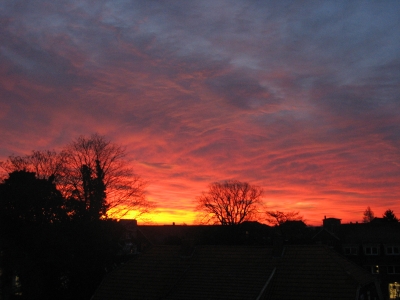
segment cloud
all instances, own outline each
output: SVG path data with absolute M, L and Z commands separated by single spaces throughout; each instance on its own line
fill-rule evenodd
M 151 168 L 166 169 L 172 169 L 172 166 L 168 165 L 164 163 L 153 163 L 143 162 L 143 164 Z
M 193 201 L 211 182 L 229 179 L 245 180 L 264 187 L 269 207 L 290 210 L 306 210 L 300 214 L 316 223 L 333 207 L 344 220 L 354 220 L 367 203 L 372 207 L 400 209 L 394 199 L 400 195 L 396 188 L 400 175 L 398 166 L 399 126 L 400 38 L 398 34 L 400 5 L 393 2 L 313 2 L 301 3 L 286 1 L 273 3 L 253 1 L 150 1 L 99 1 L 95 3 L 71 0 L 62 2 L 37 1 L 0 3 L 0 160 L 12 153 L 23 154 L 35 149 L 58 149 L 81 134 L 98 132 L 127 147 L 130 161 L 140 175 L 149 181 L 148 196 L 171 214 L 193 209 Z

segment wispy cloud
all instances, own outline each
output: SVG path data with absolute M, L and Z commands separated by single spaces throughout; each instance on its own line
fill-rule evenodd
M 311 2 L 195 1 L 99 1 L 93 2 L 69 0 L 61 2 L 39 1 L 13 1 L 0 4 L 0 159 L 8 155 L 29 153 L 33 149 L 57 149 L 82 134 L 100 133 L 126 146 L 132 165 L 140 175 L 149 181 L 148 196 L 169 216 L 194 209 L 193 200 L 210 182 L 235 178 L 263 186 L 269 209 L 298 210 L 312 223 L 317 224 L 326 213 L 352 222 L 358 220 L 366 206 L 376 207 L 376 215 L 387 207 L 400 212 L 398 183 L 400 179 L 399 156 L 400 110 L 400 38 L 398 34 L 400 6 L 398 2 Z

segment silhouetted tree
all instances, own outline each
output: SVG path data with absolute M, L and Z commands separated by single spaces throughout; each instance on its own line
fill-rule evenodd
M 4 169 L 8 173 L 15 171 L 23 171 L 34 172 L 37 178 L 42 179 L 48 179 L 53 176 L 54 182 L 58 188 L 63 187 L 62 183 L 61 183 L 65 173 L 65 159 L 66 153 L 62 151 L 63 152 L 58 153 L 55 151 L 51 151 L 47 150 L 45 151 L 34 151 L 30 154 L 25 156 L 15 156 L 11 155 L 6 161 L 0 163 L 0 167 Z
M 34 172 L 20 171 L 16 171 L 9 174 L 9 177 L 4 180 L 0 185 L 0 212 L 2 221 L 13 222 L 18 222 L 20 221 L 38 223 L 38 224 L 59 222 L 66 219 L 66 213 L 63 207 L 64 203 L 64 199 L 61 194 L 56 188 L 52 176 L 47 179 L 37 179 Z
M 83 190 L 81 202 L 83 202 L 83 205 L 78 206 L 84 209 L 81 211 L 75 211 L 77 214 L 83 217 L 86 216 L 91 220 L 99 219 L 103 216 L 105 216 L 108 208 L 106 201 L 106 191 L 105 186 L 103 181 L 104 177 L 104 173 L 102 169 L 98 160 L 96 162 L 96 172 L 94 177 L 92 171 L 86 164 L 81 167 L 82 182 Z
M 372 221 L 375 217 L 373 212 L 369 206 L 368 206 L 366 210 L 364 211 L 363 216 L 363 221 L 364 223 L 368 223 Z
M 269 224 L 274 225 L 280 225 L 286 222 L 287 221 L 304 221 L 302 216 L 299 215 L 299 212 L 290 212 L 272 211 L 267 211 L 266 213 L 267 217 L 266 220 Z
M 106 188 L 104 182 L 104 172 L 98 160 L 96 160 L 96 177 L 94 180 L 94 191 L 93 200 L 91 204 L 91 209 L 95 217 L 98 218 L 103 215 L 103 216 L 106 215 L 109 206 L 106 201 Z
M 135 174 L 127 162 L 124 148 L 107 140 L 98 134 L 87 137 L 81 136 L 67 146 L 59 153 L 52 151 L 34 151 L 28 156 L 10 156 L 7 161 L 0 163 L 0 167 L 8 172 L 24 170 L 36 173 L 37 178 L 49 179 L 51 175 L 64 197 L 69 200 L 68 207 L 72 216 L 80 215 L 83 210 L 91 208 L 91 215 L 95 211 L 100 212 L 99 217 L 113 216 L 121 217 L 131 211 L 136 211 L 136 218 L 150 211 L 154 207 L 146 198 L 144 193 L 145 183 L 142 178 Z
M 104 175 L 99 163 L 97 163 L 94 174 L 87 167 L 81 167 L 84 174 L 88 208 L 82 211 L 93 220 L 87 223 L 87 218 L 77 218 L 72 220 L 68 218 L 66 204 L 71 202 L 64 199 L 53 182 L 54 175 L 47 179 L 37 178 L 34 172 L 22 171 L 11 172 L 0 184 L 0 285 L 0 299 L 90 299 L 106 272 L 123 259 L 117 255 L 120 249 L 119 238 L 125 233 L 121 223 L 110 220 L 99 220 L 99 215 L 104 213 L 105 187 L 103 181 Z M 17 277 L 19 285 L 17 290 L 15 283 Z
M 234 225 L 254 219 L 259 212 L 259 209 L 262 204 L 262 189 L 246 182 L 233 181 L 226 181 L 222 183 L 216 182 L 209 186 L 209 190 L 197 198 L 197 209 L 200 213 L 201 223 L 209 223 L 225 225 Z
M 387 221 L 388 222 L 393 223 L 398 222 L 398 220 L 396 216 L 393 211 L 394 210 L 388 209 L 388 211 L 387 209 L 383 215 L 383 219 Z
M 65 178 L 66 184 L 66 189 L 73 198 L 84 202 L 88 199 L 86 194 L 89 183 L 93 191 L 98 194 L 92 196 L 92 202 L 89 206 L 101 212 L 101 217 L 105 217 L 107 208 L 109 214 L 121 217 L 130 211 L 136 211 L 138 216 L 148 212 L 152 209 L 152 204 L 146 200 L 144 191 L 145 183 L 140 177 L 134 174 L 133 169 L 128 166 L 125 157 L 125 149 L 118 145 L 114 144 L 107 140 L 102 136 L 95 134 L 88 138 L 81 136 L 70 144 L 65 148 L 67 170 Z M 107 204 L 102 200 L 104 195 L 106 195 Z M 95 180 L 89 179 L 92 178 L 92 174 L 96 174 Z M 96 204 L 93 202 L 96 198 L 100 202 Z

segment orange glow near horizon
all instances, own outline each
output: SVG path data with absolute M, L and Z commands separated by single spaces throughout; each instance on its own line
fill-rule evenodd
M 28 1 L 1 6 L 0 16 L 3 21 L 0 31 L 0 162 L 10 155 L 27 155 L 33 150 L 59 150 L 81 135 L 87 136 L 96 133 L 125 148 L 127 163 L 147 182 L 146 197 L 156 205 L 156 210 L 145 221 L 161 224 L 193 224 L 195 220 L 195 199 L 213 182 L 233 179 L 259 186 L 264 190 L 265 210 L 296 211 L 311 225 L 320 225 L 324 216 L 339 218 L 344 222 L 360 222 L 364 211 L 369 205 L 378 218 L 389 208 L 400 217 L 400 109 L 399 36 L 397 28 L 400 4 L 369 2 L 355 5 L 351 11 L 341 1 L 330 5 L 325 1 L 301 3 L 236 2 L 226 7 L 218 1 L 158 1 L 148 5 L 111 1 L 105 4 L 71 0 L 68 5 L 55 5 L 45 0 L 33 5 Z
M 358 222 L 362 222 L 363 213 L 369 205 L 377 217 L 382 217 L 383 213 L 388 209 L 392 209 L 396 213 L 400 208 L 398 204 L 389 206 L 385 203 L 377 200 L 374 205 L 367 204 L 363 205 L 356 203 L 350 204 L 354 200 L 349 197 L 339 197 L 332 194 L 329 199 L 321 201 L 326 195 L 309 194 L 307 190 L 298 191 L 297 196 L 272 196 L 267 193 L 263 198 L 264 206 L 256 221 L 267 224 L 265 216 L 263 212 L 270 210 L 278 210 L 284 212 L 298 212 L 308 226 L 318 226 L 322 225 L 322 221 L 325 217 L 342 219 L 342 223 Z M 177 225 L 197 225 L 197 213 L 195 210 L 195 198 L 203 191 L 207 190 L 207 186 L 199 185 L 197 194 L 192 197 L 176 201 L 172 201 L 176 196 L 175 192 L 170 191 L 170 195 L 164 193 L 162 203 L 175 203 L 169 207 L 160 205 L 161 203 L 155 199 L 151 199 L 156 205 L 155 210 L 137 219 L 140 225 L 141 224 L 170 225 L 174 223 Z M 133 219 L 137 214 L 133 212 L 122 217 L 125 219 Z M 152 193 L 152 187 L 148 186 L 149 193 Z M 349 205 L 343 205 L 342 203 L 347 201 Z M 186 207 L 184 210 L 180 206 Z M 190 202 L 191 206 L 186 205 Z M 155 195 L 158 192 L 154 191 Z

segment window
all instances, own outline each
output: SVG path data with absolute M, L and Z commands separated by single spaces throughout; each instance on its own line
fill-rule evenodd
M 400 284 L 396 282 L 392 283 L 389 283 L 389 299 L 398 299 L 400 296 Z
M 387 273 L 390 274 L 400 274 L 400 266 L 398 265 L 390 265 L 392 266 L 387 266 Z
M 347 255 L 356 255 L 358 254 L 358 250 L 356 246 L 345 246 L 344 249 L 344 254 Z
M 400 253 L 400 247 L 398 246 L 389 245 L 385 247 L 386 254 L 389 255 L 399 255 Z
M 364 246 L 364 251 L 365 255 L 378 255 L 379 253 L 379 251 L 378 246 Z

